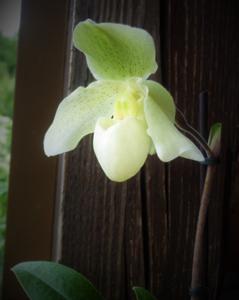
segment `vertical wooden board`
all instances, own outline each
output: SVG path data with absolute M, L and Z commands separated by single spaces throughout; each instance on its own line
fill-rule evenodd
M 154 291 L 157 296 L 166 299 L 185 299 L 190 283 L 193 246 L 199 203 L 199 166 L 195 162 L 179 159 L 167 165 L 159 162 L 156 157 L 150 157 L 144 171 L 126 184 L 113 184 L 104 177 L 93 154 L 91 138 L 86 138 L 76 150 L 66 156 L 66 171 L 64 188 L 62 262 L 74 267 L 89 277 L 108 299 L 131 299 L 130 285 L 144 285 Z M 152 33 L 156 41 L 158 60 L 161 69 L 154 77 L 164 83 L 172 92 L 178 105 L 184 113 L 191 124 L 197 127 L 198 97 L 199 92 L 204 89 L 209 89 L 209 124 L 216 121 L 224 121 L 224 141 L 229 141 L 228 148 L 233 147 L 234 131 L 237 121 L 238 102 L 234 99 L 239 95 L 236 80 L 238 65 L 235 60 L 238 43 L 234 38 L 237 26 L 236 16 L 236 5 L 225 1 L 209 1 L 161 1 L 159 10 L 159 1 L 85 1 L 76 1 L 76 23 L 89 17 L 97 21 L 111 21 L 140 26 Z M 225 160 L 227 156 L 227 151 L 224 146 L 223 151 L 225 159 L 222 160 L 209 213 L 209 259 L 208 280 L 211 291 L 211 299 L 215 299 L 215 289 L 217 284 L 219 271 L 218 265 L 221 257 L 221 239 L 223 208 L 223 199 L 225 188 L 224 175 L 226 171 Z M 73 51 L 70 91 L 80 84 L 86 85 L 93 77 L 88 73 L 84 57 L 76 50 Z M 226 77 L 225 69 L 230 71 L 230 78 Z M 226 48 L 221 41 L 226 41 Z M 228 100 L 232 108 L 228 108 Z
M 148 160 L 145 171 L 145 181 L 146 185 L 145 196 L 146 207 L 144 224 L 145 228 L 145 237 L 147 245 L 147 249 L 145 262 L 146 274 L 146 285 L 148 289 L 152 291 L 158 298 L 167 299 L 168 294 L 170 294 L 170 286 L 171 278 L 169 268 L 170 263 L 168 260 L 168 227 L 169 223 L 168 214 L 168 204 L 167 199 L 168 197 L 167 166 L 160 162 L 156 156 L 152 156 Z
M 65 60 L 67 45 L 67 33 L 69 17 L 69 1 L 62 1 L 56 5 L 52 2 L 46 1 L 37 2 L 24 0 L 22 4 L 21 22 L 18 49 L 18 61 L 17 65 L 13 128 L 9 195 L 8 206 L 6 239 L 3 286 L 3 299 L 27 299 L 22 289 L 19 285 L 11 269 L 14 265 L 23 261 L 38 260 L 51 260 L 52 246 L 55 198 L 55 190 L 57 178 L 57 161 L 54 157 L 50 159 L 45 156 L 43 149 L 43 140 L 45 132 L 50 123 L 55 111 L 56 104 L 63 95 Z
M 225 213 L 225 205 L 230 199 L 230 179 L 231 166 L 235 164 L 236 157 L 235 154 L 238 144 L 239 94 L 238 78 L 239 72 L 238 51 L 239 43 L 238 34 L 239 22 L 238 18 L 239 12 L 239 6 L 237 1 L 222 1 L 212 1 L 207 7 L 208 14 L 208 21 L 207 26 L 210 30 L 207 40 L 208 65 L 211 96 L 211 100 L 209 108 L 210 114 L 210 121 L 215 122 L 218 118 L 223 124 L 222 151 L 222 157 L 214 192 L 215 197 L 212 200 L 209 212 L 209 264 L 208 279 L 210 288 L 210 298 L 215 299 L 217 295 L 216 287 L 220 287 L 221 283 L 218 275 L 221 270 L 221 264 L 219 263 L 222 258 L 222 253 L 224 246 L 224 240 L 222 240 L 223 227 L 226 223 L 221 221 Z M 209 20 L 211 19 L 215 21 L 212 24 Z
M 170 280 L 168 253 L 168 204 L 167 200 L 168 196 L 168 180 L 167 176 L 168 170 L 167 165 L 160 162 L 156 155 L 148 157 L 143 175 L 142 194 L 144 207 L 142 207 L 143 211 L 144 238 L 145 244 L 145 287 L 154 293 L 158 298 L 167 299 L 167 296 L 170 292 L 171 287 L 169 286 Z M 150 31 L 153 36 L 155 42 L 158 66 L 157 72 L 151 76 L 155 81 L 162 82 L 162 73 L 161 30 L 161 20 L 162 14 L 161 1 L 155 1 L 154 6 L 151 5 L 153 1 L 148 1 L 146 9 L 147 19 L 151 20 L 151 25 L 152 29 Z
M 238 41 L 237 37 L 238 19 L 238 4 L 234 1 L 177 1 L 160 1 L 160 12 L 161 64 L 163 81 L 172 93 L 179 108 L 183 111 L 191 124 L 197 127 L 198 109 L 198 93 L 206 88 L 209 92 L 209 125 L 217 121 L 223 121 L 223 140 L 222 159 L 209 212 L 209 241 L 208 284 L 210 288 L 210 299 L 215 299 L 219 276 L 222 245 L 223 204 L 227 199 L 224 194 L 228 187 L 225 178 L 228 172 L 226 164 L 230 158 L 227 154 L 235 148 L 234 143 L 238 121 L 238 62 L 237 57 Z M 159 195 L 158 186 L 162 181 L 160 173 L 161 169 L 149 162 L 148 179 L 150 174 L 154 174 L 155 185 L 148 183 L 148 211 L 149 235 L 159 237 L 162 233 L 157 216 L 162 218 L 162 212 L 165 212 L 166 218 L 161 225 L 167 230 L 165 244 L 162 248 L 162 235 L 158 241 L 150 246 L 151 252 L 149 258 L 157 264 L 156 270 L 152 269 L 150 284 L 155 292 L 167 299 L 185 299 L 190 285 L 192 255 L 195 230 L 199 204 L 199 167 L 196 163 L 181 159 L 178 159 L 168 165 L 167 182 L 161 195 Z M 156 204 L 156 198 L 165 204 Z M 160 257 L 152 256 L 158 252 Z M 160 281 L 159 274 L 164 272 Z M 167 263 L 163 262 L 167 256 Z M 163 249 L 168 249 L 164 253 Z
M 142 179 L 140 174 L 126 183 L 120 184 L 113 183 L 106 179 L 95 158 L 92 147 L 92 138 L 87 136 L 75 151 L 66 155 L 65 179 L 63 209 L 63 216 L 62 249 L 61 262 L 73 267 L 88 277 L 97 287 L 107 299 L 133 299 L 134 297 L 131 291 L 133 285 L 145 286 L 144 247 L 142 212 L 143 199 L 141 193 L 141 185 Z M 157 1 L 153 1 L 150 7 L 144 0 L 136 1 L 112 1 L 108 0 L 100 1 L 89 1 L 77 0 L 75 8 L 75 24 L 89 17 L 95 21 L 116 22 L 142 27 L 153 33 L 158 32 L 155 24 L 158 24 L 157 17 L 158 5 Z M 70 91 L 80 85 L 84 85 L 93 80 L 87 69 L 85 59 L 77 50 L 73 49 Z
M 125 266 L 123 248 L 123 239 L 127 189 L 126 185 L 112 185 L 108 188 L 108 183 L 97 165 L 92 152 L 92 143 L 90 139 L 84 141 L 80 147 L 80 151 L 75 151 L 73 155 L 68 155 L 67 165 L 63 227 L 63 235 L 62 262 L 73 267 L 81 272 L 89 278 L 103 293 L 107 297 L 113 290 L 117 298 L 124 297 L 124 270 Z
M 149 284 L 156 295 L 164 299 L 185 299 L 189 283 L 193 242 L 194 228 L 196 217 L 196 213 L 192 211 L 198 203 L 199 199 L 197 195 L 199 182 L 196 163 L 182 159 L 178 159 L 170 164 L 162 164 L 149 161 L 147 179 L 152 178 L 147 182 L 149 235 L 152 237 L 149 242 L 151 251 L 149 257 L 151 261 L 151 276 Z M 171 9 L 171 2 L 160 1 L 160 27 L 161 59 L 160 64 L 162 76 L 161 80 L 169 89 L 173 93 L 175 100 L 181 109 L 185 104 L 180 100 L 185 99 L 185 93 L 195 94 L 193 87 L 189 83 L 184 81 L 184 74 L 188 71 L 185 53 L 189 49 L 184 49 L 183 39 L 189 39 L 187 32 L 183 37 L 184 29 L 185 15 L 181 1 L 176 9 Z M 187 105 L 188 112 L 187 117 L 192 121 L 193 116 L 193 103 L 189 106 Z M 175 22 L 175 29 L 183 31 L 174 36 L 171 27 L 171 23 Z M 173 55 L 172 53 L 175 49 L 178 44 L 177 52 Z

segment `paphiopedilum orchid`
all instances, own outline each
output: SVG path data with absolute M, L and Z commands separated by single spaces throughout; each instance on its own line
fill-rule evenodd
M 137 173 L 145 162 L 148 155 L 156 153 L 161 161 L 168 162 L 179 156 L 197 161 L 203 161 L 204 157 L 195 144 L 178 130 L 175 125 L 176 108 L 172 96 L 161 84 L 146 78 L 157 70 L 157 64 L 155 60 L 155 46 L 151 35 L 144 30 L 120 24 L 108 23 L 97 24 L 90 20 L 87 20 L 78 24 L 74 31 L 73 36 L 74 45 L 85 54 L 88 66 L 96 81 L 85 87 L 79 87 L 63 100 L 59 106 L 52 124 L 45 135 L 44 144 L 45 153 L 49 156 L 60 154 L 74 149 L 85 135 L 94 133 L 93 145 L 96 156 L 104 172 L 111 180 L 120 182 L 129 179 Z

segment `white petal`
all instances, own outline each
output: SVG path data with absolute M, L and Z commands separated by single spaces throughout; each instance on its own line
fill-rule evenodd
M 160 106 L 152 98 L 148 97 L 145 101 L 145 115 L 148 126 L 148 133 L 151 137 L 154 143 L 156 150 L 158 156 L 162 161 L 167 162 L 172 160 L 179 156 L 197 161 L 202 161 L 205 159 L 199 149 L 195 146 L 193 142 L 185 136 L 174 126 L 173 122 L 169 120 L 165 113 L 161 110 Z
M 44 139 L 44 148 L 46 155 L 51 156 L 63 153 L 74 149 L 82 138 L 86 135 L 93 132 L 98 118 L 102 116 L 111 116 L 113 112 L 113 105 L 116 96 L 124 91 L 127 84 L 121 81 L 114 81 L 106 80 L 104 81 L 100 81 L 94 82 L 87 87 L 88 88 L 79 87 L 61 102 L 58 108 L 53 122 L 47 132 Z
M 150 139 L 146 132 L 146 127 L 144 122 L 132 117 L 127 117 L 120 121 L 115 121 L 111 119 L 99 119 L 95 128 L 93 144 L 95 153 L 100 164 L 105 173 L 111 180 L 119 182 L 125 181 L 135 175 L 143 165 L 147 157 L 150 146 Z
M 147 80 L 143 82 L 148 88 L 148 92 L 150 97 L 159 105 L 161 109 L 168 118 L 169 120 L 173 122 L 175 121 L 176 109 L 172 95 L 160 84 L 154 81 L 150 80 Z

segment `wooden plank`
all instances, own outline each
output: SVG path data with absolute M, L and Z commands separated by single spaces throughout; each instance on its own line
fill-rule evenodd
M 210 299 L 216 299 L 216 289 L 220 281 L 220 272 L 223 244 L 222 236 L 223 232 L 224 203 L 228 200 L 227 194 L 228 190 L 228 166 L 236 159 L 228 154 L 235 152 L 235 144 L 238 122 L 238 98 L 239 94 L 238 77 L 239 66 L 237 58 L 237 51 L 239 44 L 237 29 L 239 25 L 238 17 L 238 6 L 236 1 L 181 1 L 172 0 L 170 1 L 161 1 L 161 27 L 160 31 L 162 55 L 161 62 L 163 81 L 173 94 L 177 104 L 184 112 L 191 124 L 197 127 L 198 100 L 198 93 L 206 88 L 209 92 L 209 125 L 217 121 L 223 122 L 223 140 L 222 159 L 219 170 L 213 197 L 211 201 L 209 215 L 208 268 L 208 285 L 210 289 Z M 191 265 L 195 228 L 199 204 L 199 166 L 192 162 L 178 159 L 168 165 L 168 172 L 165 186 L 162 190 L 166 197 L 159 195 L 159 187 L 162 182 L 160 173 L 161 169 L 153 162 L 149 162 L 146 178 L 154 173 L 153 183 L 148 182 L 148 207 L 149 236 L 158 237 L 158 242 L 151 242 L 151 252 L 150 285 L 160 299 L 185 299 L 190 285 Z M 157 199 L 165 203 L 156 204 Z
M 106 179 L 99 167 L 92 150 L 92 138 L 87 137 L 75 151 L 66 155 L 65 164 L 65 182 L 63 190 L 63 221 L 61 261 L 66 264 L 75 268 L 91 279 L 107 299 L 133 299 L 130 289 L 132 285 L 146 286 L 162 299 L 186 299 L 190 282 L 193 245 L 199 203 L 200 169 L 198 164 L 187 160 L 179 159 L 169 164 L 162 164 L 154 157 L 150 157 L 146 166 L 140 174 L 126 184 L 113 184 Z M 198 93 L 204 89 L 209 89 L 209 125 L 216 121 L 222 121 L 224 128 L 223 141 L 228 143 L 228 147 L 223 146 L 223 156 L 209 213 L 209 249 L 208 283 L 211 290 L 210 299 L 215 299 L 219 277 L 222 243 L 222 236 L 224 194 L 227 189 L 225 178 L 227 172 L 228 148 L 233 150 L 236 125 L 238 121 L 238 105 L 236 100 L 239 92 L 236 84 L 238 69 L 236 50 L 238 46 L 238 40 L 232 38 L 237 35 L 238 21 L 236 17 L 237 9 L 235 2 L 219 1 L 188 1 L 180 2 L 175 0 L 167 1 L 158 1 L 94 1 L 77 0 L 75 10 L 75 24 L 87 18 L 91 18 L 96 21 L 111 21 L 140 26 L 148 30 L 155 38 L 160 69 L 154 78 L 161 80 L 172 92 L 178 105 L 184 112 L 191 124 L 197 127 L 198 111 Z M 77 50 L 73 50 L 70 90 L 93 80 L 87 69 L 84 57 Z M 228 70 L 230 77 L 226 76 Z
M 92 147 L 92 138 L 86 138 L 74 152 L 67 155 L 66 160 L 66 173 L 63 209 L 64 213 L 63 224 L 62 262 L 75 268 L 88 277 L 100 290 L 107 299 L 135 299 L 130 289 L 134 285 L 144 286 L 146 272 L 144 268 L 145 250 L 145 242 L 143 238 L 142 210 L 143 200 L 141 189 L 143 179 L 140 174 L 125 184 L 115 184 L 106 179 L 95 158 Z M 114 0 L 94 1 L 87 1 L 77 0 L 75 11 L 75 24 L 84 19 L 90 18 L 96 21 L 117 22 L 139 26 L 147 29 L 154 34 L 159 32 L 154 23 L 158 15 L 158 2 L 154 1 L 151 6 L 145 1 L 118 1 Z M 92 78 L 86 67 L 85 59 L 78 51 L 73 50 L 71 91 L 79 85 L 86 85 Z
M 57 176 L 57 160 L 53 158 L 47 158 L 43 151 L 43 140 L 44 134 L 53 117 L 57 103 L 63 97 L 65 60 L 67 45 L 67 33 L 69 13 L 69 1 L 43 1 L 39 2 L 24 0 L 22 4 L 21 26 L 19 40 L 14 119 L 10 185 L 7 224 L 5 265 L 3 289 L 3 299 L 26 299 L 10 269 L 14 265 L 22 261 L 33 260 L 50 260 L 52 255 L 55 191 Z

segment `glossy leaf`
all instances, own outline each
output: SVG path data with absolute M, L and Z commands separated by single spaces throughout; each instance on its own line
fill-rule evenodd
M 156 300 L 156 298 L 152 295 L 151 294 L 149 291 L 141 287 L 134 287 L 133 290 L 135 292 L 137 300 Z
M 33 262 L 27 262 L 21 263 L 13 267 L 12 269 L 21 285 L 28 296 L 32 300 L 65 300 L 63 299 L 72 300 L 103 300 L 103 298 L 95 288 L 84 276 L 72 269 L 57 263 L 44 261 L 37 261 Z

